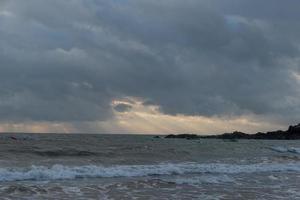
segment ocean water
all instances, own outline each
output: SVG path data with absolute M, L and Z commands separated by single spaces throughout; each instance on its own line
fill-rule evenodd
M 281 141 L 241 140 L 237 142 L 204 139 L 200 140 L 156 139 L 151 136 L 123 135 L 94 135 L 40 134 L 14 134 L 1 134 L 0 139 L 0 199 L 112 199 L 156 199 L 160 200 L 169 199 L 199 199 L 203 200 L 228 199 L 300 199 L 300 141 Z

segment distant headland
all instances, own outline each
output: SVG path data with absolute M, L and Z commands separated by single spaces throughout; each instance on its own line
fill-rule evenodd
M 194 134 L 185 134 L 173 135 L 173 134 L 165 136 L 165 138 L 169 138 L 190 139 L 227 139 L 231 140 L 246 139 L 252 139 L 273 140 L 300 140 L 300 124 L 297 124 L 299 125 L 289 127 L 288 130 L 284 131 L 281 130 L 268 132 L 264 133 L 263 132 L 259 132 L 255 134 L 248 134 L 241 132 L 236 131 L 232 133 L 226 133 L 219 135 L 210 135 L 202 136 Z

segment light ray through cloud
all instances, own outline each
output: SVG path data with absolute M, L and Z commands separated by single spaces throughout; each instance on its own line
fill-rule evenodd
M 298 123 L 300 116 L 299 69 L 300 61 L 300 13 L 294 9 L 300 6 L 296 1 L 265 1 L 205 0 L 201 1 L 193 0 L 184 1 L 174 0 L 150 1 L 146 0 L 106 1 L 93 1 L 77 0 L 67 1 L 55 0 L 51 1 L 31 0 L 25 1 L 0 1 L 0 122 L 2 131 L 13 131 L 22 130 L 38 132 L 123 132 L 186 132 L 213 133 L 236 129 L 248 132 L 262 131 L 271 127 L 278 128 Z M 281 13 L 281 18 L 276 13 L 279 9 Z

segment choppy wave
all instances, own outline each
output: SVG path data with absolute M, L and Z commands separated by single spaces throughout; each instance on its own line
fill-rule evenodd
M 52 157 L 63 157 L 65 156 L 72 157 L 91 156 L 100 155 L 100 153 L 91 151 L 80 150 L 72 149 L 62 149 L 44 150 L 26 150 L 18 149 L 20 150 L 13 149 L 9 149 L 11 150 L 7 150 L 11 153 L 17 153 L 28 154 L 32 154 L 41 156 Z
M 165 179 L 169 182 L 173 182 L 177 184 L 198 185 L 202 183 L 214 184 L 229 183 L 234 183 L 235 181 L 234 179 L 227 175 L 200 175 L 202 176 L 188 177 L 182 177 L 170 179 Z
M 125 177 L 137 177 L 159 175 L 175 175 L 203 173 L 219 174 L 217 173 L 226 174 L 249 173 L 274 172 L 300 172 L 300 163 L 276 164 L 258 164 L 244 165 L 222 164 L 209 164 L 187 163 L 182 163 L 180 164 L 169 164 L 147 165 L 121 165 L 108 167 L 91 165 L 81 166 L 71 166 L 55 165 L 51 167 L 39 166 L 32 166 L 29 168 L 0 168 L 0 181 L 11 181 L 34 180 L 60 180 L 65 179 L 88 178 L 94 178 Z
M 270 149 L 277 152 L 284 153 L 291 153 L 300 154 L 300 148 L 290 147 L 283 147 L 280 146 L 276 147 L 271 147 Z
M 0 135 L 0 140 L 22 140 L 20 141 L 25 140 L 38 140 L 38 137 L 37 136 L 22 134 L 7 135 L 3 134 L 5 135 Z
M 36 154 L 36 155 L 52 157 L 65 156 L 90 156 L 97 155 L 97 153 L 96 152 L 88 151 L 71 150 L 49 150 L 47 151 L 33 151 L 32 153 Z

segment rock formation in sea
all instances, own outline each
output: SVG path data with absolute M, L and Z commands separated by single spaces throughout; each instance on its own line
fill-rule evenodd
M 265 133 L 259 132 L 255 134 L 249 134 L 241 132 L 236 131 L 232 133 L 225 133 L 221 135 L 216 135 L 202 136 L 194 134 L 190 134 L 168 135 L 164 138 L 169 138 L 190 139 L 228 139 L 232 140 L 241 139 L 259 139 L 280 140 L 300 140 L 300 124 L 297 124 L 299 125 L 289 127 L 288 130 L 284 131 L 281 130 L 268 132 Z

